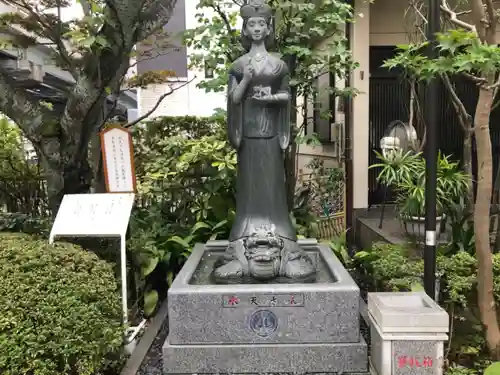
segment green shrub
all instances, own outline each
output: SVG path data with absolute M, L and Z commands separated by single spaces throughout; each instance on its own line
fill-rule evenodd
M 477 303 L 477 259 L 464 249 L 452 253 L 448 247 L 438 249 L 437 264 L 437 270 L 440 282 L 440 305 L 448 311 L 452 322 L 450 335 L 451 339 L 447 344 L 448 361 L 453 364 L 447 370 L 449 375 L 468 375 L 483 373 L 484 369 L 490 365 L 490 358 L 485 344 L 483 328 L 480 318 L 480 313 Z M 332 249 L 343 262 L 353 275 L 357 282 L 361 282 L 364 287 L 370 291 L 405 291 L 422 289 L 423 261 L 420 257 L 416 257 L 409 247 L 383 243 L 376 243 L 369 249 L 357 252 L 353 257 L 348 256 L 346 252 L 338 250 L 337 244 L 331 243 Z M 500 301 L 500 253 L 492 254 L 494 280 L 493 291 L 496 301 Z
M 30 215 L 21 213 L 0 213 L 0 232 L 20 232 L 48 238 L 52 222 L 51 218 L 45 217 L 34 217 Z
M 140 277 L 145 280 L 145 299 L 156 300 L 156 293 L 166 289 L 165 280 L 171 283 L 189 255 L 194 244 L 212 239 L 223 239 L 228 237 L 235 210 L 234 188 L 236 173 L 236 153 L 226 140 L 224 128 L 224 118 L 170 117 L 162 117 L 150 122 L 144 127 L 134 129 L 136 162 L 138 181 L 138 203 L 133 212 L 130 225 L 131 237 L 128 244 L 135 262 L 140 271 Z M 144 302 L 144 313 L 151 316 L 157 304 Z
M 53 246 L 44 241 L 21 235 L 0 235 L 0 374 L 8 375 L 97 375 L 120 359 L 122 344 L 121 306 L 117 283 L 111 266 L 93 254 L 71 244 L 59 243 Z
M 44 184 L 41 169 L 37 163 L 27 157 L 25 142 L 23 139 L 21 129 L 14 123 L 0 114 L 0 209 L 10 212 L 20 212 L 34 216 L 39 216 L 44 214 L 47 210 L 46 190 Z

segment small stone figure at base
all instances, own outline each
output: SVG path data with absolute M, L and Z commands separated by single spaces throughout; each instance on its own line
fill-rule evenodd
M 288 66 L 280 57 L 267 51 L 266 44 L 272 40 L 272 9 L 262 0 L 251 0 L 243 6 L 240 13 L 243 20 L 242 43 L 247 52 L 233 63 L 228 74 L 227 117 L 229 142 L 237 150 L 238 160 L 236 214 L 229 239 L 230 246 L 212 273 L 217 282 L 235 281 L 248 276 L 256 280 L 267 281 L 281 276 L 297 282 L 315 275 L 316 270 L 311 259 L 298 245 L 296 232 L 289 215 L 283 153 L 289 146 L 291 134 L 290 123 L 291 104 Z
M 273 228 L 264 226 L 256 229 L 249 237 L 231 243 L 223 256 L 217 261 L 213 275 L 217 282 L 237 282 L 248 275 L 258 281 L 268 281 L 281 276 L 296 281 L 311 281 L 316 272 L 314 265 L 311 259 L 300 247 L 296 242 L 281 238 L 274 233 Z

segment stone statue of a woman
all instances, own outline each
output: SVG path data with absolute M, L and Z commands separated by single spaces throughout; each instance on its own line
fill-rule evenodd
M 310 279 L 316 272 L 313 262 L 297 243 L 297 236 L 289 215 L 287 204 L 283 151 L 288 147 L 290 140 L 290 112 L 289 73 L 286 63 L 266 50 L 266 44 L 271 38 L 272 9 L 261 0 L 253 0 L 248 4 L 243 6 L 240 13 L 243 20 L 242 43 L 248 52 L 236 60 L 230 68 L 227 99 L 228 133 L 229 141 L 238 152 L 237 197 L 236 216 L 229 239 L 230 244 L 225 254 L 216 265 L 214 276 L 220 282 L 240 279 L 246 275 L 258 280 L 269 280 L 279 276 L 295 280 Z

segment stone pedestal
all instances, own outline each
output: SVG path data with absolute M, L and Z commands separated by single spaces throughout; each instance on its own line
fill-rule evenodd
M 448 339 L 449 323 L 448 314 L 443 309 L 424 293 L 368 293 L 368 310 L 371 324 L 371 358 L 370 362 L 372 374 L 377 375 L 443 375 L 443 342 Z
M 314 240 L 303 240 L 298 243 L 315 259 L 318 270 L 317 282 L 308 284 L 292 284 L 288 283 L 219 285 L 212 282 L 211 275 L 214 263 L 228 245 L 228 241 L 217 241 L 198 245 L 173 283 L 168 294 L 169 324 L 169 335 L 163 349 L 164 373 L 198 374 L 203 373 L 307 373 L 318 372 L 339 374 L 360 373 L 367 370 L 367 347 L 359 332 L 359 289 L 342 265 L 326 245 L 320 245 Z

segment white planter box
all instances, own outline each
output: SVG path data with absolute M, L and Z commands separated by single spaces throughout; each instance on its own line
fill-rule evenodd
M 448 339 L 449 323 L 448 313 L 424 293 L 368 293 L 368 308 L 371 330 L 371 367 L 372 373 L 380 375 L 443 375 L 443 342 Z

